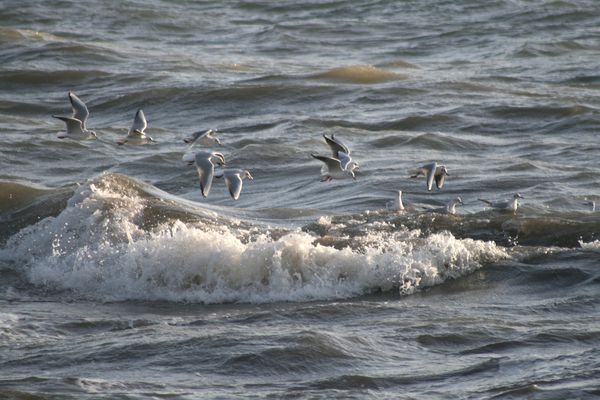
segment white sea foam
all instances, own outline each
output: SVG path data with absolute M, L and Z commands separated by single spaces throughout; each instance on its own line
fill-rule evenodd
M 148 211 L 147 202 L 138 189 L 126 187 L 107 178 L 81 187 L 62 213 L 25 229 L 10 239 L 5 250 L 0 250 L 0 258 L 25 269 L 28 278 L 33 284 L 61 290 L 70 289 L 87 298 L 105 301 L 133 299 L 200 302 L 205 303 L 240 302 L 309 301 L 352 297 L 376 290 L 398 290 L 407 294 L 469 273 L 487 263 L 507 257 L 506 251 L 490 242 L 454 238 L 450 233 L 440 233 L 421 238 L 418 231 L 380 231 L 370 226 L 365 235 L 354 239 L 351 245 L 340 249 L 319 243 L 318 237 L 299 230 L 274 238 L 263 228 L 244 229 L 236 224 L 190 223 L 167 219 L 151 229 L 142 227 Z

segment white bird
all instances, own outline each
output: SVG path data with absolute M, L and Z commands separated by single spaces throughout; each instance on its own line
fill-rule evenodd
M 428 211 L 432 212 L 448 214 L 455 215 L 457 214 L 456 206 L 461 205 L 463 205 L 463 200 L 459 197 L 454 198 L 454 199 L 447 203 L 447 205 L 443 207 L 429 210 Z
M 214 175 L 214 166 L 216 165 L 225 166 L 225 159 L 222 153 L 216 152 L 198 152 L 194 155 L 190 154 L 191 155 L 183 160 L 191 164 L 195 162 L 200 180 L 201 194 L 202 192 L 203 197 L 207 197 L 211 188 Z
M 355 175 L 355 171 L 359 170 L 358 164 L 352 161 L 347 164 L 345 169 L 342 167 L 342 163 L 339 159 L 326 156 L 322 156 L 314 154 L 311 154 L 312 157 L 323 162 L 324 164 L 321 170 L 321 182 L 330 181 L 334 179 L 347 179 L 349 178 L 356 179 Z
M 71 117 L 66 117 L 53 115 L 53 117 L 64 121 L 66 125 L 66 131 L 58 133 L 57 137 L 61 139 L 68 137 L 81 140 L 97 138 L 96 132 L 86 129 L 86 121 L 89 115 L 88 109 L 85 103 L 69 90 L 68 95 L 72 108 L 73 113 Z
M 138 109 L 135 115 L 133 123 L 126 137 L 117 141 L 117 144 L 122 145 L 126 143 L 142 145 L 140 144 L 146 144 L 151 142 L 155 142 L 151 137 L 146 135 L 144 131 L 147 127 L 147 122 L 144 113 L 142 109 Z
M 321 181 L 330 181 L 333 179 L 344 179 L 351 178 L 356 179 L 355 172 L 359 172 L 359 166 L 350 156 L 350 149 L 340 141 L 335 138 L 333 133 L 329 139 L 325 134 L 323 136 L 325 139 L 332 152 L 332 157 L 328 156 L 323 156 L 315 154 L 311 154 L 314 158 L 323 162 L 324 164 L 321 170 Z
M 409 178 L 416 178 L 420 176 L 426 176 L 427 180 L 427 190 L 431 190 L 433 185 L 433 181 L 435 180 L 436 186 L 440 190 L 443 186 L 445 181 L 445 177 L 450 175 L 449 174 L 445 165 L 439 165 L 435 162 L 425 165 L 414 171 L 413 175 Z
M 206 146 L 210 146 L 216 144 L 221 146 L 223 145 L 220 139 L 215 136 L 217 129 L 209 129 L 205 131 L 199 131 L 194 133 L 190 136 L 183 139 L 185 143 L 190 145 L 190 147 L 197 143 Z
M 405 210 L 405 207 L 402 200 L 402 192 L 401 190 L 397 190 L 396 195 L 393 201 L 389 201 L 386 205 L 386 208 L 391 209 L 397 211 L 401 211 Z
M 590 210 L 591 212 L 595 212 L 596 208 L 596 204 L 595 201 L 588 201 L 582 204 L 589 206 L 590 206 Z
M 248 170 L 234 169 L 227 169 L 225 170 L 220 170 L 215 172 L 214 175 L 215 178 L 222 178 L 224 177 L 226 185 L 232 198 L 236 201 L 239 197 L 242 189 L 243 183 L 243 179 L 246 178 L 252 180 L 254 179 Z
M 353 162 L 350 155 L 351 151 L 344 143 L 334 137 L 333 133 L 329 139 L 324 133 L 323 136 L 330 148 L 332 152 L 333 158 L 339 159 L 341 164 L 342 169 L 347 169 L 349 165 Z M 358 169 L 359 167 L 358 163 L 354 162 L 354 166 Z
M 516 212 L 518 207 L 518 200 L 524 198 L 518 193 L 516 193 L 511 200 L 501 201 L 497 202 L 493 202 L 483 199 L 477 199 L 487 204 L 493 208 L 504 210 L 508 210 Z

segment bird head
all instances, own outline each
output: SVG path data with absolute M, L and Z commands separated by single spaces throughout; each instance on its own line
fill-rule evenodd
M 225 166 L 226 164 L 225 159 L 222 153 L 217 152 L 213 152 L 211 155 L 211 161 L 212 161 L 216 164 L 221 166 Z M 213 160 L 214 158 L 214 162 Z

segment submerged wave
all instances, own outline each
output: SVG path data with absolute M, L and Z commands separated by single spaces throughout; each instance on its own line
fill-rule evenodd
M 342 228 L 338 237 L 331 231 L 321 236 L 313 230 L 294 227 L 281 228 L 224 216 L 227 210 L 214 210 L 175 198 L 153 187 L 119 174 L 105 174 L 78 188 L 61 213 L 26 228 L 9 239 L 6 247 L 0 251 L 0 258 L 13 269 L 22 273 L 30 283 L 59 291 L 70 290 L 83 297 L 108 301 L 136 299 L 200 302 L 204 303 L 243 302 L 304 301 L 352 297 L 375 292 L 399 291 L 406 294 L 470 273 L 484 264 L 506 258 L 506 251 L 492 242 L 456 238 L 447 231 L 423 235 L 419 229 L 393 228 L 384 222 L 362 225 L 362 232 L 356 232 L 349 242 Z M 315 223 L 328 225 L 326 218 Z
M 406 79 L 406 75 L 399 74 L 385 69 L 370 65 L 356 65 L 352 66 L 335 68 L 325 72 L 315 75 L 316 78 L 333 80 L 359 84 L 373 84 Z
M 54 34 L 49 33 L 35 30 L 14 28 L 8 27 L 0 27 L 0 42 L 10 42 L 18 40 L 43 41 L 55 41 L 57 42 L 65 40 Z

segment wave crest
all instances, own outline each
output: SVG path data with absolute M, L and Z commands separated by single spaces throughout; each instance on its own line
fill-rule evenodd
M 90 182 L 75 193 L 62 213 L 26 228 L 10 239 L 6 249 L 0 250 L 0 258 L 21 269 L 32 284 L 58 290 L 71 290 L 83 297 L 105 301 L 126 300 L 160 300 L 208 303 L 239 302 L 309 301 L 352 297 L 374 292 L 398 290 L 404 295 L 467 274 L 487 263 L 506 258 L 506 252 L 492 243 L 468 239 L 457 239 L 446 231 L 420 238 L 420 231 L 379 229 L 375 227 L 342 248 L 327 245 L 327 240 L 313 233 L 291 230 L 274 233 L 268 228 L 221 217 L 217 219 L 199 216 L 185 223 L 180 218 L 160 217 L 159 204 L 164 201 L 136 182 L 114 174 L 109 174 Z

